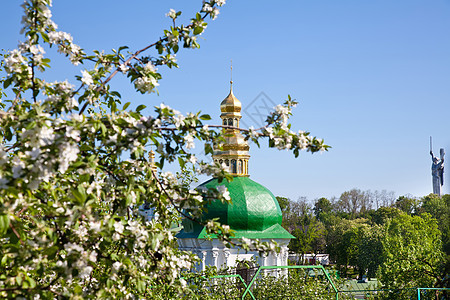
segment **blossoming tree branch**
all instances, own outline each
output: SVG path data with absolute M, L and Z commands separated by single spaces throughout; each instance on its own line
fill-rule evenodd
M 144 104 L 133 110 L 127 108 L 129 104 L 121 105 L 120 93 L 111 89 L 110 82 L 117 76 L 127 76 L 138 93 L 154 93 L 161 78 L 158 68 L 177 67 L 175 55 L 181 48 L 199 48 L 197 38 L 207 27 L 206 20 L 216 18 L 224 0 L 206 1 L 187 26 L 176 24 L 181 12 L 171 11 L 166 15 L 173 20 L 173 25 L 158 38 L 140 50 L 125 53 L 127 47 L 121 47 L 108 53 L 97 51 L 90 53 L 76 44 L 70 34 L 59 30 L 51 18 L 51 0 L 27 0 L 24 4 L 23 30 L 24 38 L 17 49 L 2 54 L 1 69 L 0 159 L 0 298 L 27 297 L 116 298 L 151 297 L 162 291 L 154 287 L 162 286 L 174 293 L 185 293 L 188 288 L 180 275 L 183 270 L 189 270 L 197 258 L 190 253 L 179 250 L 171 226 L 180 221 L 182 214 L 198 222 L 204 222 L 210 232 L 219 234 L 223 241 L 229 242 L 234 232 L 215 220 L 200 220 L 204 205 L 211 199 L 230 201 L 227 189 L 193 190 L 164 169 L 165 162 L 178 163 L 181 170 L 189 170 L 195 174 L 209 174 L 224 180 L 233 180 L 223 166 L 207 164 L 191 153 L 195 140 L 204 145 L 206 154 L 212 155 L 213 143 L 220 144 L 223 125 L 208 125 L 209 116 L 196 112 L 185 115 L 163 104 L 155 106 L 153 115 L 143 115 Z M 292 150 L 296 157 L 300 150 L 315 152 L 329 148 L 322 141 L 302 131 L 292 132 L 288 119 L 296 102 L 290 98 L 276 108 L 261 129 L 241 129 L 246 138 L 258 144 L 261 138 L 268 138 L 270 147 Z M 72 64 L 79 67 L 80 75 L 71 80 L 48 82 L 45 75 L 51 63 L 45 53 L 56 50 Z M 148 223 L 136 213 L 136 208 L 145 202 L 153 208 L 157 217 Z M 240 245 L 246 249 L 253 247 L 263 250 L 273 249 L 273 245 L 244 240 Z M 148 145 L 155 145 L 159 159 L 156 172 L 148 157 Z

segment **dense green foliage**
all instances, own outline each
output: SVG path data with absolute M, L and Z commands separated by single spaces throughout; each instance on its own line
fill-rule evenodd
M 329 200 L 325 198 L 316 199 L 314 205 L 302 198 L 298 201 L 292 201 L 286 198 L 278 197 L 283 207 L 283 226 L 297 238 L 290 243 L 290 249 L 300 254 L 309 253 L 328 253 L 343 277 L 356 273 L 360 279 L 364 274 L 370 278 L 377 277 L 382 286 L 394 290 L 416 287 L 449 287 L 449 259 L 450 195 L 437 196 L 433 194 L 420 198 L 401 196 L 396 200 L 392 198 L 392 193 L 363 191 L 354 189 L 342 194 L 340 198 Z M 386 297 L 407 297 L 400 293 L 393 293 Z
M 406 295 L 411 294 L 408 288 L 425 287 L 443 287 L 443 281 L 446 274 L 442 274 L 442 266 L 445 260 L 440 237 L 441 234 L 438 228 L 436 219 L 431 218 L 429 214 L 426 213 L 419 216 L 411 216 L 403 213 L 399 216 L 388 221 L 383 228 L 383 234 L 381 238 L 383 249 L 383 262 L 380 267 L 379 274 L 379 278 L 383 286 L 395 290 L 389 294 L 391 299 L 404 299 Z

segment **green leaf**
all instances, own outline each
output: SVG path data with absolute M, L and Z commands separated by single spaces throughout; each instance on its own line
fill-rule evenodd
M 201 120 L 211 120 L 211 116 L 207 114 L 204 114 L 199 117 Z
M 213 154 L 213 149 L 211 145 L 212 144 L 205 144 L 204 148 L 205 150 L 205 154 L 209 154 L 209 153 Z
M 4 255 L 1 260 L 0 263 L 1 266 L 5 266 L 7 262 L 8 258 L 8 256 L 6 255 Z
M 106 285 L 109 289 L 113 287 L 114 283 L 111 279 L 107 279 L 106 284 Z
M 139 112 L 146 108 L 146 106 L 144 105 L 139 105 L 136 109 L 137 112 Z
M 48 33 L 47 35 L 45 32 L 41 32 L 42 37 L 45 42 L 48 43 L 49 43 Z
M 143 294 L 145 292 L 146 286 L 145 282 L 143 281 L 138 281 L 137 284 L 137 289 L 139 293 Z
M 77 202 L 81 203 L 79 204 L 84 204 L 86 200 L 87 197 L 85 189 L 82 185 L 79 185 L 77 188 L 77 190 L 72 189 L 72 194 Z
M 181 168 L 183 169 L 185 166 L 185 161 L 180 157 L 178 157 L 178 161 L 180 165 Z
M 34 279 L 30 277 L 27 276 L 27 280 L 28 282 L 29 288 L 34 288 L 36 287 L 36 283 Z
M 75 294 L 79 294 L 78 295 L 82 294 L 82 290 L 81 286 L 77 285 L 76 285 L 73 290 Z
M 22 286 L 23 280 L 23 279 L 20 275 L 19 273 L 19 276 L 16 277 L 16 282 L 18 286 Z
M 127 109 L 131 103 L 130 102 L 128 102 L 126 103 L 125 104 L 123 107 L 123 110 Z
M 3 86 L 5 89 L 9 87 L 13 80 L 13 78 L 11 77 L 7 79 L 3 82 Z
M 0 236 L 3 236 L 5 234 L 9 227 L 10 222 L 9 217 L 7 214 L 3 214 L 1 215 L 0 216 Z
M 110 94 L 117 97 L 117 98 L 121 98 L 121 94 L 119 92 L 115 91 L 111 91 Z
M 45 249 L 43 253 L 45 255 L 50 259 L 54 259 L 58 250 L 59 250 L 58 246 L 52 246 L 52 247 Z
M 6 127 L 8 128 L 5 128 L 5 136 L 6 140 L 11 141 L 13 136 L 12 132 L 10 127 Z
M 194 28 L 194 35 L 197 35 L 203 32 L 204 29 L 202 27 L 198 26 Z
M 102 133 L 103 137 L 104 136 L 107 134 L 107 130 L 106 126 L 102 123 L 101 122 L 100 126 Z

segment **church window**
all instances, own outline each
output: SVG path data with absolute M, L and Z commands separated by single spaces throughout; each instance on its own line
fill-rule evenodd
M 231 173 L 238 173 L 236 172 L 237 170 L 236 161 L 237 160 L 233 159 L 231 161 Z

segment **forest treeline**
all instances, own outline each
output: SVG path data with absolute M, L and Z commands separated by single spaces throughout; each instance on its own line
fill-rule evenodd
M 341 194 L 339 198 L 320 198 L 309 202 L 304 196 L 295 201 L 284 197 L 277 197 L 283 216 L 283 227 L 296 237 L 289 244 L 290 250 L 300 254 L 311 253 L 328 253 L 342 276 L 347 276 L 350 270 L 355 271 L 361 276 L 376 277 L 386 288 L 397 289 L 420 287 L 449 287 L 450 253 L 449 231 L 450 227 L 450 195 L 439 196 L 432 194 L 419 198 L 408 195 L 396 198 L 393 192 L 381 191 L 362 191 L 358 189 L 352 189 Z

